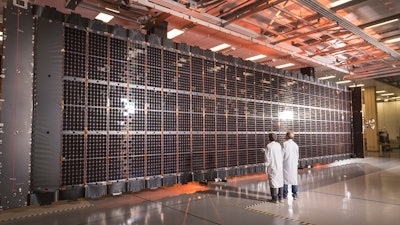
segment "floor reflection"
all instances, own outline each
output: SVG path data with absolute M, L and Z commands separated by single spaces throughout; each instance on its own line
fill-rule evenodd
M 267 201 L 271 198 L 266 174 L 260 174 L 229 178 L 227 182 L 209 182 L 207 186 L 202 186 L 195 182 L 189 184 L 150 190 L 93 200 L 85 200 L 93 206 L 81 209 L 21 219 L 13 221 L 1 222 L 2 225 L 38 225 L 47 224 L 60 225 L 64 224 L 73 225 L 174 225 L 198 225 L 221 224 L 237 225 L 248 224 L 285 224 L 289 225 L 308 224 L 322 224 L 326 225 L 347 224 L 370 224 L 391 225 L 400 220 L 400 196 L 398 192 L 400 177 L 400 160 L 400 151 L 389 153 L 391 157 L 375 157 L 360 159 L 351 159 L 307 169 L 299 170 L 299 200 L 292 200 L 290 193 L 288 199 L 283 203 L 275 204 Z M 18 213 L 23 213 L 23 209 L 19 209 Z M 7 213 L 15 211 L 5 211 L 0 213 Z

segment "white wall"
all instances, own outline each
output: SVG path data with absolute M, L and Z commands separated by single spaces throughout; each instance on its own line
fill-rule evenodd
M 400 136 L 400 101 L 397 101 L 393 102 L 381 102 L 377 103 L 377 108 L 378 126 L 378 130 L 384 130 L 388 132 L 390 141 L 396 143 L 396 140 L 397 136 Z

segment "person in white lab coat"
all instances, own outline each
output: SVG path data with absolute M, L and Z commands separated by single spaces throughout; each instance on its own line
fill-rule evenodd
M 288 131 L 286 134 L 286 140 L 283 144 L 283 165 L 284 183 L 283 198 L 287 198 L 288 192 L 288 185 L 291 185 L 292 189 L 292 193 L 293 199 L 299 198 L 298 197 L 298 168 L 299 152 L 299 148 L 297 144 L 293 141 L 294 135 L 293 131 Z
M 265 163 L 267 171 L 269 182 L 272 199 L 273 203 L 283 202 L 283 162 L 282 149 L 281 144 L 277 142 L 277 135 L 274 133 L 269 133 L 269 139 L 270 143 L 267 146 L 265 152 Z

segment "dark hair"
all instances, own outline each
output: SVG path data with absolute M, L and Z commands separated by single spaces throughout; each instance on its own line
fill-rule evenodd
M 286 134 L 286 138 L 289 139 L 293 139 L 294 138 L 294 134 L 293 131 L 288 131 Z
M 268 136 L 270 141 L 276 141 L 277 139 L 277 135 L 274 133 L 269 133 L 269 135 Z

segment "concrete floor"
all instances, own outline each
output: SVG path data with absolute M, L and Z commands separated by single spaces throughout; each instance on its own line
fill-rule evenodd
M 63 224 L 74 225 L 129 225 L 133 224 L 148 225 L 183 225 L 187 224 L 194 225 L 216 224 L 241 225 L 274 224 L 278 225 L 309 224 L 335 225 L 340 224 L 371 224 L 388 225 L 399 224 L 400 218 L 400 150 L 395 150 L 391 152 L 384 153 L 382 157 L 369 157 L 362 159 L 351 159 L 337 162 L 300 171 L 299 199 L 295 200 L 289 198 L 283 203 L 276 204 L 268 202 L 270 198 L 269 189 L 265 174 L 231 178 L 227 183 L 219 182 L 211 182 L 206 186 L 201 186 L 196 183 L 152 190 L 93 200 L 82 199 L 76 202 L 60 202 L 47 206 L 34 206 L 0 212 L 0 224 L 37 225 L 59 225 Z

